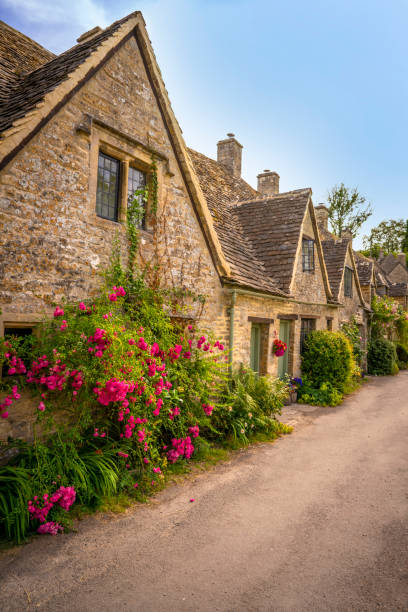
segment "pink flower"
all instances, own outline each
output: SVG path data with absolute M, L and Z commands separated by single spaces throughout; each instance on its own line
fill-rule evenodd
M 79 304 L 79 308 L 81 311 L 85 311 L 86 309 L 86 304 L 85 306 L 84 302 L 80 302 Z
M 116 294 L 111 294 L 109 295 L 109 299 L 112 303 L 113 302 L 117 301 L 117 297 Z
M 116 289 L 116 295 L 122 297 L 126 295 L 126 292 L 123 287 L 122 288 L 121 286 Z
M 7 411 L 5 413 L 4 411 L 1 415 L 1 418 L 5 419 L 8 418 L 9 414 Z
M 43 401 L 41 401 L 38 406 L 38 410 L 42 412 L 45 411 L 45 405 Z
M 108 314 L 104 314 L 103 317 L 103 319 L 107 320 L 109 317 L 109 315 Z
M 153 472 L 155 473 L 159 473 L 160 475 L 161 471 L 160 467 L 155 467 L 157 468 L 153 468 Z
M 44 534 L 57 535 L 59 531 L 63 532 L 63 528 L 59 523 L 51 521 L 43 524 L 38 527 L 37 532 L 40 534 Z
M 136 483 L 133 485 L 135 489 L 136 488 L 138 487 L 138 483 Z
M 66 320 L 63 320 L 61 325 L 60 328 L 61 331 L 65 330 L 67 328 L 67 324 Z
M 65 311 L 57 306 L 53 314 L 54 314 L 54 318 L 55 317 L 63 316 Z
M 143 460 L 145 464 L 149 464 L 149 459 L 145 457 Z
M 189 502 L 190 500 L 190 504 L 191 503 L 195 501 L 195 499 L 194 498 L 190 498 Z
M 128 454 L 120 451 L 119 450 L 117 454 L 119 454 L 117 455 L 123 458 L 128 458 L 129 456 Z

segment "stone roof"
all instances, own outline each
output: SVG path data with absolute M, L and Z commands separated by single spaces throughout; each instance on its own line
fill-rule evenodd
M 394 297 L 408 296 L 408 283 L 393 283 L 389 285 L 388 294 L 389 296 Z
M 322 240 L 322 244 L 325 262 L 331 288 L 334 300 L 339 300 L 339 293 L 345 265 L 347 252 L 350 240 L 346 238 L 340 239 L 334 239 L 332 235 L 331 239 L 326 238 Z
M 269 276 L 263 262 L 257 255 L 256 250 L 248 237 L 246 230 L 241 223 L 240 212 L 241 206 L 237 206 L 240 200 L 251 198 L 259 198 L 260 194 L 242 179 L 233 176 L 219 163 L 189 148 L 188 151 L 213 220 L 215 230 L 219 238 L 224 255 L 231 268 L 231 276 L 228 281 L 260 291 L 266 292 L 276 295 L 285 295 L 274 279 Z
M 52 60 L 56 56 L 31 39 L 0 20 L 0 100 L 6 98 L 9 91 L 13 85 L 26 74 L 37 69 L 42 65 Z
M 10 77 L 2 82 L 2 95 L 0 101 L 0 134 L 12 126 L 15 121 L 23 117 L 42 101 L 45 95 L 54 89 L 61 83 L 99 47 L 102 43 L 116 32 L 122 24 L 136 14 L 133 13 L 114 23 L 99 34 L 90 39 L 76 45 L 62 54 L 55 56 L 27 37 L 16 31 L 9 32 L 10 27 L 6 26 L 1 30 L 1 35 L 4 39 L 4 45 L 11 47 L 5 52 L 1 44 L 0 49 L 1 57 L 0 62 L 3 67 L 2 76 L 9 73 Z M 32 60 L 28 59 L 32 48 Z
M 374 262 L 360 253 L 353 251 L 360 283 L 360 285 L 365 286 L 370 285 L 372 278 Z
M 289 293 L 294 270 L 294 266 L 302 225 L 310 198 L 312 193 L 310 188 L 306 188 L 278 194 L 273 196 L 259 197 L 255 200 L 240 203 L 235 211 L 246 236 L 249 240 L 258 258 L 263 264 L 269 278 L 273 278 L 282 291 Z
M 377 286 L 384 286 L 389 287 L 390 284 L 386 277 L 386 275 L 382 270 L 378 263 L 379 262 L 374 261 L 374 269 Z
M 378 263 L 382 270 L 385 274 L 389 274 L 396 266 L 398 264 L 398 260 L 396 259 L 392 253 L 390 253 L 382 259 L 379 260 Z

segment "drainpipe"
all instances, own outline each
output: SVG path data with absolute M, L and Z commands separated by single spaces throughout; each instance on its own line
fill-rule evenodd
M 229 310 L 230 320 L 229 346 L 229 371 L 230 377 L 232 374 L 233 349 L 234 339 L 234 318 L 235 314 L 236 294 L 236 290 L 233 290 L 231 296 L 231 306 Z

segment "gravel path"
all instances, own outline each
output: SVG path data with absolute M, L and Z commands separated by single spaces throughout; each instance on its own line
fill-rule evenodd
M 118 517 L 98 516 L 81 521 L 78 533 L 39 538 L 24 547 L 15 548 L 0 555 L 0 608 L 2 612 L 27 610 L 68 611 L 260 611 L 408 611 L 408 539 L 407 528 L 408 502 L 408 371 L 396 377 L 373 380 L 338 408 L 285 410 L 285 420 L 295 424 L 295 432 L 272 444 L 264 444 L 235 455 L 231 461 L 162 491 L 148 506 L 137 507 Z

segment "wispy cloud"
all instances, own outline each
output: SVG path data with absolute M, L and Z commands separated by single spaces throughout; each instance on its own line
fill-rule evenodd
M 41 0 L 0 0 L 0 4 L 3 11 L 17 18 L 23 32 L 33 37 L 47 48 L 57 53 L 61 52 L 75 44 L 75 39 L 82 33 L 98 25 L 103 28 L 110 24 L 111 20 L 105 7 L 96 0 Z M 34 31 L 36 35 L 32 36 Z

